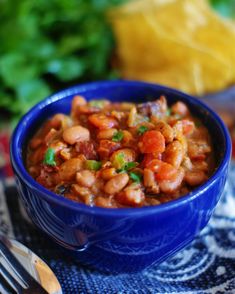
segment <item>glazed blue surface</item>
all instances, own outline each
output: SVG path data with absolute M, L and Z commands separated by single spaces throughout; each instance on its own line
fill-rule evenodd
M 111 81 L 86 84 L 65 90 L 51 96 L 35 106 L 21 119 L 13 134 L 11 144 L 11 159 L 21 197 L 29 216 L 36 225 L 81 262 L 104 271 L 115 273 L 122 272 L 133 272 L 141 270 L 153 264 L 159 263 L 180 250 L 195 238 L 208 222 L 213 211 L 222 193 L 227 176 L 231 150 L 231 144 L 228 132 L 222 121 L 213 111 L 200 101 L 178 91 L 157 85 L 131 81 Z M 215 152 L 216 163 L 218 167 L 215 172 L 206 183 L 189 194 L 174 201 L 158 206 L 140 208 L 118 209 L 109 209 L 97 207 L 89 207 L 83 204 L 76 203 L 50 192 L 35 181 L 27 172 L 24 166 L 24 158 L 27 142 L 43 121 L 58 112 L 69 112 L 72 97 L 77 94 L 82 95 L 88 99 L 95 98 L 105 98 L 115 101 L 131 101 L 138 102 L 155 99 L 164 94 L 170 103 L 180 100 L 186 103 L 194 114 L 199 117 L 208 128 L 212 136 Z

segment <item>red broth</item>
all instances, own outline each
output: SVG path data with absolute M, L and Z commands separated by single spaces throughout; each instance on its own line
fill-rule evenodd
M 44 123 L 29 143 L 27 154 L 27 169 L 31 176 L 39 183 L 48 189 L 66 198 L 92 206 L 98 206 L 110 208 L 137 207 L 156 205 L 175 199 L 189 192 L 206 181 L 213 170 L 213 157 L 211 140 L 208 131 L 198 119 L 192 116 L 188 108 L 184 103 L 179 101 L 169 107 L 164 96 L 155 101 L 138 104 L 124 102 L 120 103 L 113 103 L 107 100 L 94 100 L 87 102 L 82 96 L 74 96 L 72 103 L 70 115 L 58 113 Z

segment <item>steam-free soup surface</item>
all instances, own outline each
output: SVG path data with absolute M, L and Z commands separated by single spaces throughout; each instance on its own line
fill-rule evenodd
M 85 98 L 80 96 L 75 96 L 72 102 L 70 115 L 58 113 L 44 123 L 29 143 L 27 153 L 27 169 L 35 180 L 48 189 L 66 198 L 92 206 L 98 206 L 110 208 L 137 207 L 156 205 L 181 197 L 206 181 L 212 172 L 213 166 L 212 149 L 210 137 L 208 131 L 197 118 L 193 117 L 188 108 L 183 102 L 179 101 L 169 107 L 166 98 L 162 96 L 154 102 L 147 102 L 142 104 L 126 103 L 113 103 L 107 100 L 94 100 L 87 102 Z

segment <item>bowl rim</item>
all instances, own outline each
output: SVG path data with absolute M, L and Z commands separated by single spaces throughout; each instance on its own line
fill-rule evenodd
M 138 81 L 128 80 L 116 80 L 114 81 L 104 81 L 92 82 L 74 86 L 55 93 L 49 96 L 32 107 L 19 121 L 12 135 L 10 145 L 10 152 L 11 162 L 15 174 L 20 177 L 23 182 L 32 189 L 37 191 L 45 200 L 73 210 L 85 212 L 91 214 L 115 216 L 120 216 L 141 215 L 155 213 L 160 213 L 186 204 L 201 196 L 204 192 L 210 188 L 226 170 L 226 169 L 231 157 L 231 139 L 227 128 L 220 117 L 213 110 L 200 100 L 192 96 L 177 90 L 162 85 Z M 225 146 L 224 154 L 220 163 L 210 178 L 202 185 L 185 195 L 180 197 L 177 199 L 158 205 L 136 208 L 106 208 L 95 206 L 90 206 L 70 200 L 46 189 L 32 178 L 27 171 L 20 156 L 21 152 L 18 145 L 20 138 L 24 132 L 28 122 L 34 117 L 37 111 L 41 110 L 50 104 L 71 95 L 79 94 L 81 92 L 92 90 L 102 87 L 103 88 L 117 87 L 120 86 L 131 86 L 135 87 L 142 86 L 155 88 L 164 92 L 182 96 L 188 101 L 190 106 L 193 103 L 207 111 L 220 128 L 220 131 L 224 138 Z

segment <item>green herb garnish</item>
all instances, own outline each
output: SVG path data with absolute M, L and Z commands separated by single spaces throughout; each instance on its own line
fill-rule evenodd
M 85 164 L 87 169 L 92 170 L 99 170 L 101 168 L 102 164 L 100 161 L 92 160 L 86 160 Z
M 139 127 L 137 131 L 139 135 L 140 134 L 141 135 L 145 133 L 148 129 L 149 128 L 143 125 Z
M 55 152 L 53 148 L 48 148 L 45 154 L 43 163 L 47 165 L 54 166 L 56 166 L 55 157 Z
M 142 179 L 142 175 L 138 173 L 134 172 L 130 172 L 129 175 L 132 180 L 137 183 L 140 183 Z
M 135 162 L 129 162 L 125 163 L 123 167 L 117 170 L 118 173 L 120 173 L 128 171 L 131 169 L 136 167 L 137 165 L 137 163 Z
M 114 142 L 119 142 L 123 139 L 124 135 L 122 131 L 118 131 L 113 135 L 112 140 Z

